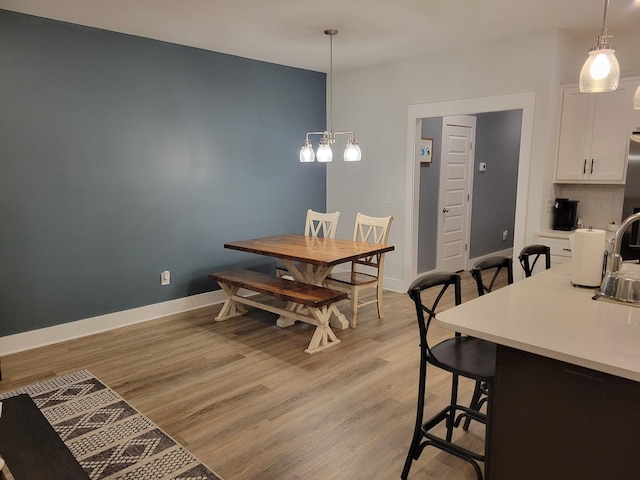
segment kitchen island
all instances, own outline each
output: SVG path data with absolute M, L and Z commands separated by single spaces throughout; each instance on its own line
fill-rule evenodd
M 495 381 L 490 402 L 490 422 L 487 428 L 488 446 L 487 479 L 598 479 L 635 480 L 640 479 L 640 462 L 638 452 L 640 434 L 640 307 L 604 300 L 593 300 L 594 290 L 571 286 L 571 261 L 438 314 L 436 320 L 443 327 L 497 343 L 498 349 Z

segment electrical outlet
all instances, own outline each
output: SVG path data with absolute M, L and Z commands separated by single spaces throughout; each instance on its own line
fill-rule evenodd
M 503 241 L 506 241 L 508 236 L 508 230 L 504 230 L 506 231 L 503 231 L 502 238 Z
M 161 273 L 161 285 L 169 285 L 170 283 L 170 271 L 166 270 Z

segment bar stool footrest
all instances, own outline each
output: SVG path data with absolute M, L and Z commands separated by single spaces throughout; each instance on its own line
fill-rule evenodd
M 415 457 L 417 459 L 424 448 L 430 444 L 448 452 L 453 453 L 462 458 L 463 457 L 470 460 L 485 461 L 485 456 L 469 450 L 430 432 L 435 427 L 445 421 L 455 418 L 455 412 L 459 410 L 463 412 L 455 419 L 452 429 L 459 425 L 461 417 L 469 417 L 486 425 L 486 415 L 483 414 L 462 405 L 449 405 L 431 418 L 423 423 L 421 430 L 422 436 L 430 440 L 420 444 Z

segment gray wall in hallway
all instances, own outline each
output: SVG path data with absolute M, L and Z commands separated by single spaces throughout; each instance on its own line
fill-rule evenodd
M 522 114 L 521 110 L 477 114 L 475 155 L 470 242 L 470 259 L 504 250 L 513 246 L 513 230 L 515 222 L 515 208 Z M 421 164 L 420 173 L 418 243 L 418 272 L 423 273 L 436 268 L 436 258 L 438 215 L 438 203 L 442 130 L 442 117 L 422 118 L 422 137 L 433 138 L 433 160 L 431 164 Z M 488 164 L 488 170 L 482 174 L 477 171 L 480 161 Z M 502 241 L 502 233 L 505 229 L 509 231 L 508 241 Z
M 324 130 L 326 74 L 318 73 L 0 10 L 0 239 L 0 337 L 219 289 L 206 275 L 212 271 L 237 266 L 265 269 L 272 267 L 266 258 L 223 249 L 224 242 L 281 233 L 302 233 L 307 208 L 324 211 L 326 203 L 326 166 L 298 163 L 298 152 L 306 131 Z M 160 271 L 171 270 L 171 286 L 160 286 Z
M 470 247 L 470 258 L 475 258 L 513 247 L 513 233 L 515 222 L 515 212 L 522 118 L 522 110 L 482 113 L 477 115 L 476 138 Z M 487 169 L 484 173 L 477 170 L 481 162 L 487 163 Z M 503 242 L 502 237 L 504 230 L 508 230 L 508 237 Z

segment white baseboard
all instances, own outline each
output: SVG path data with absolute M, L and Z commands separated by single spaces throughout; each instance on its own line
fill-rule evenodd
M 163 317 L 221 303 L 226 299 L 226 294 L 221 290 L 200 294 L 164 302 L 98 316 L 31 331 L 0 337 L 0 351 L 2 355 L 10 354 L 98 333 Z
M 91 335 L 135 324 L 140 323 L 221 303 L 225 301 L 227 297 L 223 290 L 200 294 L 164 302 L 98 316 L 44 328 L 16 334 L 0 337 L 0 355 L 6 355 Z M 384 288 L 401 293 L 405 290 L 401 281 L 393 279 L 385 279 Z M 241 289 L 238 294 L 244 296 L 256 295 L 255 293 Z
M 501 251 L 494 252 L 490 254 L 485 255 L 471 259 L 469 259 L 469 268 L 470 268 L 476 263 L 480 261 L 491 257 L 498 256 L 504 256 L 509 257 L 513 255 L 513 248 L 509 248 Z
M 388 290 L 395 292 L 402 293 L 406 293 L 407 288 L 404 284 L 403 280 L 385 277 L 383 281 L 383 289 Z

